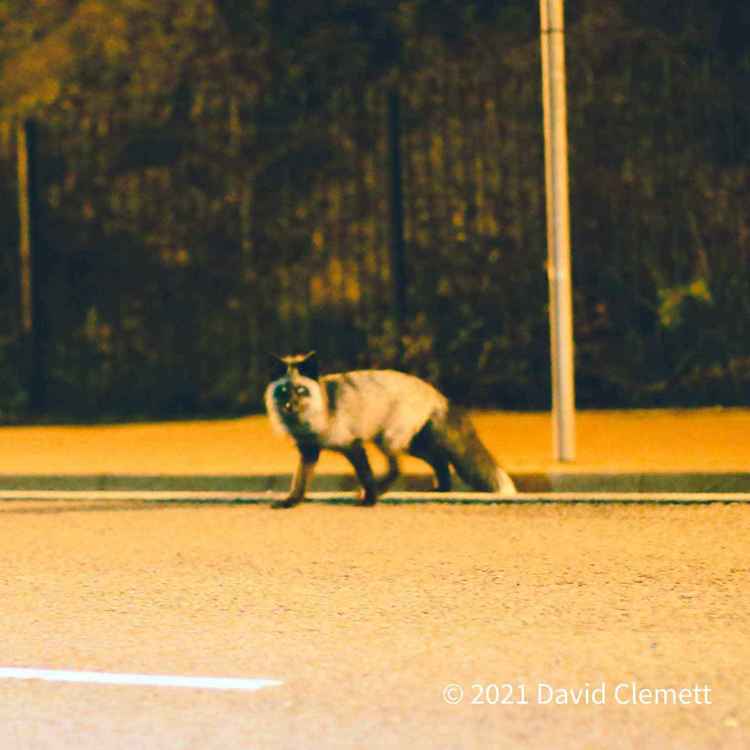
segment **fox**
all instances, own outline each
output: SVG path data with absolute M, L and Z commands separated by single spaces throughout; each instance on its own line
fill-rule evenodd
M 271 379 L 264 392 L 264 402 L 269 419 L 276 432 L 292 437 L 300 454 L 288 497 L 273 504 L 274 508 L 292 508 L 304 500 L 322 449 L 343 453 L 352 465 L 361 486 L 361 506 L 372 506 L 400 476 L 399 456 L 407 453 L 424 461 L 433 469 L 437 491 L 446 492 L 452 488 L 451 465 L 462 480 L 475 490 L 513 495 L 516 489 L 512 479 L 497 463 L 480 439 L 466 413 L 425 380 L 397 370 L 356 370 L 320 376 L 316 352 L 272 357 Z M 365 443 L 373 443 L 385 456 L 388 468 L 383 476 L 375 478 L 364 447 Z

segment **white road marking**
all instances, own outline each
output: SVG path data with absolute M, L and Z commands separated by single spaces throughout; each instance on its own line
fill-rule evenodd
M 283 684 L 280 680 L 260 678 L 228 678 L 210 677 L 136 674 L 25 668 L 0 668 L 0 679 L 40 680 L 54 682 L 81 683 L 109 685 L 123 685 L 169 687 L 198 688 L 224 690 L 244 690 L 253 691 L 268 687 L 279 686 Z

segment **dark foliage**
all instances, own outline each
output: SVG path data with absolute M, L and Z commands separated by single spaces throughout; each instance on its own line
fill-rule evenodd
M 324 371 L 361 366 L 398 366 L 432 379 L 461 404 L 525 409 L 549 406 L 549 352 L 538 20 L 535 3 L 440 0 L 194 0 L 151 3 L 141 0 L 0 1 L 0 97 L 6 109 L 0 135 L 0 289 L 0 415 L 17 419 L 26 409 L 24 353 L 19 314 L 15 122 L 31 115 L 40 125 L 49 413 L 58 417 L 94 418 L 232 413 L 259 409 L 270 352 L 317 349 Z M 746 403 L 750 397 L 750 223 L 746 206 L 750 180 L 750 13 L 740 1 L 567 0 L 567 42 L 578 403 L 586 407 Z M 400 95 L 408 315 L 399 347 L 392 318 L 388 203 L 387 100 L 393 90 Z

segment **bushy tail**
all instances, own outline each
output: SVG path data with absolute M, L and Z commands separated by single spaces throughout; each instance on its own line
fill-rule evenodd
M 473 489 L 489 492 L 501 492 L 505 494 L 515 494 L 516 490 L 512 480 L 503 469 L 498 466 L 495 460 L 481 441 L 467 414 L 461 409 L 452 405 L 441 420 L 432 419 L 435 441 L 453 465 L 460 478 Z

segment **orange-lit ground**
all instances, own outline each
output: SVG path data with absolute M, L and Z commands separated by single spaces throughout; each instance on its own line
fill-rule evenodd
M 263 505 L 34 502 L 0 502 L 3 545 L 0 555 L 0 665 L 163 674 L 277 678 L 285 685 L 250 694 L 187 689 L 74 685 L 0 680 L 0 730 L 3 748 L 319 748 L 742 748 L 750 746 L 750 569 L 747 556 L 750 510 L 747 505 L 672 506 L 638 505 L 377 506 L 371 509 L 313 504 L 276 512 Z M 262 419 L 233 422 L 59 430 L 17 428 L 0 430 L 2 473 L 62 472 L 207 473 L 288 470 L 294 457 L 268 436 Z M 581 415 L 580 462 L 595 469 L 656 470 L 746 470 L 748 415 L 743 411 L 684 414 Z M 483 416 L 477 420 L 484 437 L 494 433 L 511 471 L 549 469 L 546 419 L 539 415 Z M 634 681 L 645 688 L 710 688 L 711 705 L 619 705 L 614 696 L 615 685 Z M 537 705 L 538 683 L 571 690 L 603 683 L 607 686 L 606 705 Z M 471 705 L 478 684 L 523 683 L 531 699 L 528 705 Z M 457 706 L 445 704 L 441 692 L 449 682 L 463 685 L 467 697 Z
M 288 442 L 272 433 L 264 415 L 232 420 L 84 427 L 24 427 L 0 428 L 0 474 L 215 474 L 292 473 L 296 454 Z M 577 423 L 578 453 L 575 464 L 555 465 L 551 458 L 551 421 L 548 414 L 480 412 L 473 417 L 482 437 L 511 473 L 548 470 L 601 471 L 748 471 L 750 464 L 750 409 L 705 409 L 689 411 L 580 412 Z M 351 471 L 343 457 L 324 453 L 318 471 Z M 405 461 L 406 471 L 428 471 L 422 462 L 412 459 Z

